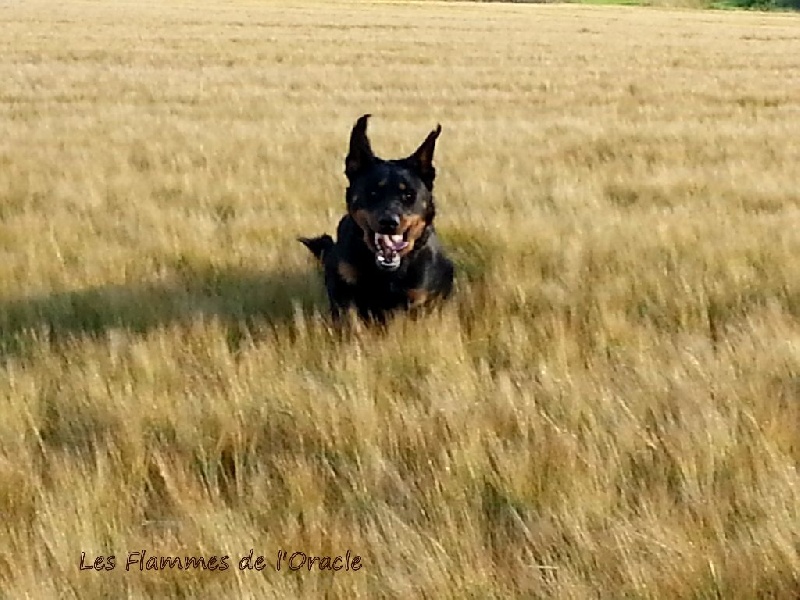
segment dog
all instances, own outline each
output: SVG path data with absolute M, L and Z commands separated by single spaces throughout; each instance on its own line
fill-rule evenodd
M 455 272 L 454 264 L 445 253 L 434 227 L 436 212 L 433 191 L 436 174 L 433 157 L 436 141 L 441 132 L 441 124 L 437 126 L 410 157 L 386 160 L 374 155 L 367 133 L 368 113 L 358 119 L 352 129 L 344 171 L 348 184 L 345 195 L 346 213 L 339 222 L 335 241 L 328 233 L 312 238 L 298 238 L 322 265 L 332 321 L 339 323 L 344 314 L 354 307 L 361 320 L 385 323 L 388 316 L 399 311 L 413 311 L 440 304 L 452 295 Z

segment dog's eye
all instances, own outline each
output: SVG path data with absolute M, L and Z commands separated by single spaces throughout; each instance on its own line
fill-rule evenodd
M 403 191 L 402 198 L 403 202 L 407 204 L 413 204 L 416 198 L 415 194 L 413 190 L 409 190 L 404 192 Z

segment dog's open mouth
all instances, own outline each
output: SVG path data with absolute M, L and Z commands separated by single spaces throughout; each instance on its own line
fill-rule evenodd
M 405 238 L 404 234 L 397 234 L 391 235 L 374 233 L 374 240 L 376 251 L 376 264 L 381 268 L 388 270 L 394 270 L 399 267 L 401 260 L 400 252 L 410 244 Z

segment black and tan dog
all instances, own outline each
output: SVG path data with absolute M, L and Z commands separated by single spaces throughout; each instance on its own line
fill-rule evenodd
M 367 134 L 368 113 L 358 119 L 351 132 L 349 150 L 345 162 L 345 174 L 349 182 L 346 194 L 347 213 L 339 222 L 336 241 L 326 234 L 313 238 L 299 238 L 323 265 L 325 280 L 332 318 L 337 322 L 345 311 L 354 306 L 362 319 L 384 322 L 389 313 L 432 305 L 448 297 L 453 289 L 454 267 L 443 251 L 433 225 L 436 211 L 433 194 L 435 171 L 432 161 L 436 141 L 441 131 L 441 125 L 432 131 L 415 152 L 406 158 L 394 160 L 381 159 L 373 153 Z

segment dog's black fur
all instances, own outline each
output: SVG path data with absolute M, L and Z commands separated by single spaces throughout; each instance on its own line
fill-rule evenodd
M 338 223 L 336 242 L 327 234 L 312 238 L 299 238 L 322 264 L 332 318 L 337 322 L 347 310 L 354 306 L 362 319 L 383 322 L 392 311 L 414 309 L 435 304 L 449 297 L 453 289 L 454 265 L 445 254 L 436 234 L 433 222 L 436 213 L 433 191 L 436 172 L 432 162 L 436 140 L 441 132 L 441 125 L 432 131 L 415 152 L 405 159 L 385 160 L 374 155 L 367 134 L 368 115 L 359 118 L 352 129 L 348 154 L 345 161 L 345 174 L 349 183 L 346 193 L 347 214 Z

